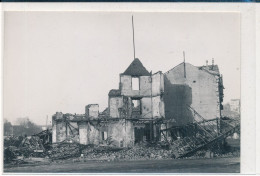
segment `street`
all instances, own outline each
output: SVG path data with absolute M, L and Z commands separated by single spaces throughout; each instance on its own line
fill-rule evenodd
M 70 173 L 240 173 L 240 158 L 214 158 L 212 159 L 187 159 L 165 160 L 161 160 L 129 161 L 115 161 L 109 162 L 105 161 L 101 162 L 95 161 L 80 162 L 58 163 L 45 164 L 30 166 L 11 167 L 9 168 L 5 167 L 3 172 L 14 173 Z

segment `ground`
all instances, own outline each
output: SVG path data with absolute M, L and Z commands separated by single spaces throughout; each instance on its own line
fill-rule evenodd
M 104 161 L 103 162 L 97 161 L 75 162 L 56 163 L 52 163 L 37 165 L 13 167 L 9 167 L 5 166 L 4 172 L 35 173 L 58 173 L 62 172 L 77 173 L 240 173 L 240 158 L 214 158 L 212 159 L 179 159 L 165 160 L 125 161 L 110 161 L 112 162 Z

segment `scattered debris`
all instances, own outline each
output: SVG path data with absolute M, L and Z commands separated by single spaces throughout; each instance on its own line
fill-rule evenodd
M 104 146 L 89 147 L 85 148 L 82 152 L 84 159 L 91 160 L 104 160 L 108 161 L 121 160 L 135 160 L 157 158 L 164 158 L 161 156 L 168 156 L 169 151 L 168 151 L 161 149 L 157 149 L 154 147 L 149 147 L 144 144 L 140 144 L 131 148 L 127 148 L 109 147 L 110 146 L 102 147 Z
M 7 136 L 9 137 L 5 137 L 4 140 L 4 147 L 15 146 L 15 147 L 19 147 L 19 146 L 24 138 L 24 137 L 21 136 L 17 137 Z
M 35 163 L 39 161 L 51 159 L 53 161 L 58 162 L 62 162 L 66 160 L 73 160 L 75 162 L 90 160 L 109 161 L 136 160 L 172 159 L 183 158 L 202 158 L 225 157 L 239 156 L 239 152 L 240 148 L 236 146 L 240 144 L 232 140 L 233 146 L 228 145 L 224 140 L 235 132 L 238 124 L 231 119 L 226 119 L 221 121 L 221 123 L 226 124 L 223 129 L 221 136 L 209 129 L 210 122 L 204 122 L 204 127 L 201 126 L 202 131 L 194 135 L 178 138 L 175 140 L 168 140 L 152 142 L 141 142 L 132 147 L 118 147 L 113 145 L 111 137 L 109 137 L 98 145 L 91 144 L 85 145 L 78 143 L 78 141 L 73 138 L 68 138 L 61 142 L 51 144 L 50 135 L 51 137 L 51 131 L 47 130 L 35 135 L 26 137 L 9 137 L 5 138 L 4 143 L 5 148 L 4 153 L 4 163 L 11 163 L 14 165 L 28 163 Z M 219 141 L 214 142 L 215 138 Z M 206 133 L 207 135 L 203 134 L 202 132 Z
M 29 136 L 25 138 L 24 138 L 20 145 L 19 146 L 20 153 L 22 153 L 25 157 L 40 156 L 44 156 L 44 153 L 45 149 L 42 143 L 42 140 L 37 136 Z
M 17 151 L 17 147 L 13 146 L 10 146 L 4 149 L 4 163 L 9 163 L 15 159 L 17 158 L 17 153 L 16 155 Z
M 33 136 L 38 136 L 42 141 L 42 145 L 43 145 L 46 150 L 47 148 L 47 150 L 51 148 L 52 138 L 52 130 L 46 129 L 48 130 L 45 130 Z
M 52 144 L 52 148 L 48 153 L 49 157 L 53 160 L 61 159 L 65 159 L 75 157 L 79 157 L 80 155 L 80 144 L 70 141 L 66 140 L 60 143 L 56 143 Z

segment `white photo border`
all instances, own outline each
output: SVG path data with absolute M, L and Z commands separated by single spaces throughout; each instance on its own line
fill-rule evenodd
M 260 147 L 259 142 L 255 139 L 260 139 L 259 133 L 256 133 L 257 126 L 259 127 L 259 115 L 259 111 L 256 111 L 256 107 L 260 107 L 259 100 L 256 103 L 256 99 L 260 94 L 257 90 L 259 90 L 259 86 L 260 74 L 259 70 L 260 66 L 260 61 L 255 58 L 260 56 L 260 9 L 260 4 L 252 3 L 2 3 L 1 6 L 1 53 L 2 60 L 1 61 L 1 79 L 3 79 L 3 51 L 4 45 L 3 41 L 4 35 L 4 12 L 7 11 L 83 11 L 122 12 L 126 11 L 131 12 L 240 12 L 241 28 L 241 118 L 241 162 L 240 166 L 241 170 L 241 174 L 253 174 L 260 173 L 260 169 L 256 167 L 256 163 L 259 163 L 260 150 L 255 150 Z M 0 105 L 1 115 L 3 115 L 3 80 L 1 80 L 1 107 Z M 1 130 L 1 142 L 3 142 L 3 130 Z M 3 117 L 1 120 L 1 124 L 3 124 Z M 3 152 L 0 151 L 2 159 Z M 1 158 L 1 162 L 3 165 L 3 161 Z M 258 84 L 255 83 L 257 79 Z

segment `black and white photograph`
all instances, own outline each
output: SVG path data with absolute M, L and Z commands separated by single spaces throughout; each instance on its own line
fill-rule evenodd
M 241 117 L 241 73 L 241 17 L 239 12 L 151 12 L 53 11 L 5 11 L 4 16 L 3 96 L 3 124 L 4 128 L 3 139 L 3 173 L 160 173 L 240 173 Z

